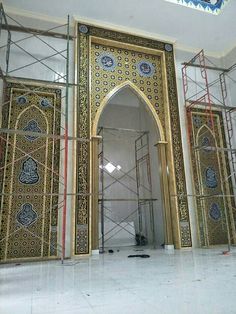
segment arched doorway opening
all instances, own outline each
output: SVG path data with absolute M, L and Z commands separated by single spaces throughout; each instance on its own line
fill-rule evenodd
M 140 245 L 159 247 L 163 244 L 173 244 L 172 229 L 170 218 L 170 210 L 165 149 L 166 144 L 162 127 L 157 115 L 149 101 L 132 83 L 127 82 L 114 90 L 104 101 L 96 116 L 93 126 L 93 133 L 96 137 L 96 150 L 93 143 L 93 192 L 98 193 L 99 197 L 93 197 L 92 208 L 92 249 L 98 249 L 102 251 L 107 248 Z

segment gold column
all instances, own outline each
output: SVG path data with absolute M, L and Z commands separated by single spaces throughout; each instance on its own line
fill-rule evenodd
M 99 141 L 101 140 L 101 136 L 93 136 L 92 139 L 92 187 L 91 191 L 92 195 L 91 200 L 91 215 L 92 241 L 91 246 L 92 244 L 92 250 L 96 250 L 99 249 L 99 244 L 98 225 L 99 218 L 98 215 L 99 211 L 98 202 L 99 194 L 98 196 L 99 190 L 99 162 L 98 153 Z
M 170 197 L 169 188 L 168 173 L 166 157 L 166 146 L 168 143 L 164 141 L 160 141 L 155 145 L 158 149 L 159 160 L 161 165 L 160 169 L 161 179 L 161 185 L 163 198 L 164 212 L 165 241 L 165 245 L 173 245 L 173 236 L 172 225 L 171 216 Z

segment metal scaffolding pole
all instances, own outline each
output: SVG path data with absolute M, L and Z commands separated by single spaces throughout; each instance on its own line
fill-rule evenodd
M 65 144 L 64 165 L 64 200 L 63 213 L 62 234 L 62 259 L 61 257 L 62 263 L 63 263 L 65 256 L 65 251 L 66 231 L 66 222 L 67 202 L 67 192 L 68 162 L 68 116 L 69 96 L 68 92 L 69 86 L 69 39 L 70 41 L 69 35 L 69 31 L 70 19 L 68 14 L 67 23 L 67 48 L 66 69 L 66 90 L 65 111 L 65 140 L 64 138 Z
M 122 230 L 133 236 L 140 244 L 144 242 L 144 238 L 148 238 L 146 233 L 144 237 L 144 231 L 142 227 L 142 216 L 145 211 L 145 206 L 148 206 L 149 210 L 149 218 L 151 220 L 152 238 L 154 244 L 155 238 L 153 207 L 153 202 L 157 200 L 152 198 L 150 162 L 149 151 L 148 133 L 149 132 L 131 129 L 100 127 L 98 133 L 102 138 L 100 145 L 99 157 L 100 163 L 100 196 L 99 200 L 100 208 L 101 234 L 100 238 L 101 242 L 100 252 L 105 253 L 105 244 Z M 118 178 L 107 171 L 105 167 L 105 163 L 112 163 L 106 156 L 105 141 L 106 143 L 106 131 L 115 138 L 122 132 L 134 133 L 135 138 L 134 142 L 135 154 L 135 166 L 127 171 L 119 170 L 122 175 L 118 177 Z M 104 204 L 108 202 L 119 202 L 123 203 L 128 202 L 132 202 L 137 203 L 137 208 L 121 219 L 117 215 L 117 220 L 109 216 L 106 211 L 115 215 L 109 207 Z M 118 184 L 135 196 L 134 198 L 110 198 L 105 196 L 105 192 L 112 187 L 115 188 L 114 184 Z M 128 219 L 135 217 L 138 213 L 138 232 L 132 231 L 133 225 L 129 223 Z M 148 185 L 142 182 L 141 176 L 138 172 L 137 168 L 143 168 L 148 178 Z M 143 135 L 147 141 L 141 148 L 137 148 L 137 135 L 139 141 Z M 122 182 L 125 178 L 135 183 L 137 189 L 130 188 L 127 184 Z M 105 232 L 105 219 L 113 223 L 115 225 Z M 137 157 L 144 148 L 146 151 L 144 158 Z M 112 179 L 112 182 L 107 184 L 105 182 L 105 175 Z M 147 193 L 148 193 L 147 197 L 141 196 L 141 189 Z M 130 173 L 135 170 L 135 179 Z
M 219 154 L 225 161 L 227 169 L 224 169 L 220 177 L 221 193 L 209 195 L 204 193 L 203 184 L 205 182 L 199 181 L 200 186 L 199 191 L 203 191 L 200 193 L 183 195 L 172 195 L 172 197 L 192 197 L 201 202 L 201 206 L 204 207 L 204 200 L 217 198 L 222 200 L 224 209 L 225 223 L 228 241 L 228 250 L 229 252 L 233 237 L 235 242 L 235 231 L 230 227 L 236 223 L 235 218 L 230 217 L 228 200 L 230 199 L 232 203 L 232 215 L 236 218 L 235 198 L 235 196 L 230 189 L 229 191 L 224 187 L 227 182 L 235 191 L 236 185 L 236 149 L 234 139 L 235 126 L 236 127 L 234 114 L 236 110 L 229 99 L 227 83 L 227 79 L 236 84 L 236 82 L 232 77 L 232 72 L 236 69 L 235 64 L 227 69 L 220 68 L 205 56 L 203 49 L 188 62 L 183 62 L 182 74 L 184 97 L 185 101 L 186 117 L 188 132 L 188 142 L 190 147 L 190 151 L 193 157 L 198 152 L 204 151 Z M 193 121 L 192 114 L 192 109 L 200 110 L 204 110 L 209 120 L 209 127 L 214 137 L 217 138 L 214 122 L 214 114 L 219 111 L 222 115 L 222 119 L 220 125 L 224 131 L 225 145 L 218 145 L 212 146 L 207 144 L 203 145 L 196 144 L 193 134 L 192 125 Z M 218 74 L 218 78 L 211 82 L 209 82 L 207 70 L 211 70 Z M 207 129 L 199 135 L 202 139 L 208 133 Z M 208 234 L 207 225 L 206 221 L 203 221 L 206 235 Z M 206 167 L 199 158 L 199 167 Z M 209 241 L 206 239 L 206 246 L 209 246 Z M 229 223 L 229 219 L 234 219 L 234 222 Z M 190 68 L 195 67 L 195 73 Z
M 104 225 L 104 170 L 103 172 L 104 166 L 104 130 L 102 127 L 98 135 L 101 135 L 102 138 L 101 143 L 101 150 L 100 154 L 101 160 L 101 198 L 102 196 L 101 203 L 101 226 L 102 242 L 101 253 L 104 253 L 105 238 Z
M 48 139 L 48 147 L 59 142 L 60 148 L 60 160 L 63 161 L 63 167 L 56 171 L 53 166 L 44 164 L 34 156 L 34 160 L 44 169 L 48 170 L 52 175 L 52 182 L 58 184 L 58 189 L 57 193 L 53 193 L 43 192 L 34 194 L 43 197 L 49 196 L 53 197 L 58 196 L 57 204 L 53 208 L 47 207 L 46 212 L 56 208 L 58 212 L 62 209 L 62 222 L 57 232 L 61 234 L 61 243 L 57 242 L 53 247 L 57 250 L 57 255 L 63 263 L 66 255 L 66 234 L 67 196 L 80 196 L 84 194 L 78 193 L 68 193 L 68 144 L 75 141 L 90 142 L 90 139 L 82 139 L 69 135 L 68 125 L 69 115 L 69 90 L 78 85 L 70 81 L 69 65 L 70 63 L 70 43 L 75 39 L 70 34 L 70 18 L 68 15 L 66 24 L 57 26 L 47 30 L 37 30 L 25 27 L 15 19 L 5 13 L 2 3 L 0 5 L 0 40 L 2 31 L 7 32 L 6 44 L 1 42 L 0 47 L 0 52 L 5 50 L 4 68 L 0 68 L 0 79 L 6 84 L 9 82 L 18 84 L 24 91 L 20 97 L 24 97 L 30 94 L 39 95 L 47 87 L 60 88 L 63 93 L 61 96 L 62 108 L 58 109 L 55 104 L 50 104 L 51 108 L 60 115 L 61 119 L 60 125 L 58 129 L 53 128 L 53 133 L 43 133 L 27 131 L 20 129 L 0 128 L 0 138 L 1 142 L 13 147 L 13 142 L 8 140 L 11 135 L 16 136 L 28 136 Z M 29 39 L 35 39 L 47 47 L 48 49 L 54 52 L 50 53 L 45 49 L 47 55 L 39 57 L 20 44 Z M 10 161 L 0 169 L 3 172 L 6 167 L 14 167 L 14 163 L 20 161 L 24 158 L 33 156 L 32 154 L 41 149 L 45 148 L 45 144 L 36 148 L 29 152 L 27 152 L 18 145 L 14 144 L 15 149 L 20 152 L 20 157 L 16 160 Z M 11 52 L 13 47 L 15 47 L 28 58 L 28 63 L 24 65 L 17 64 L 10 69 Z M 54 80 L 46 80 L 36 76 L 31 78 L 35 65 L 40 65 L 44 67 L 50 75 L 58 77 Z M 47 64 L 46 62 L 56 57 L 59 57 L 65 70 L 63 74 L 59 73 L 56 67 Z M 65 49 L 53 44 L 46 39 L 51 37 L 57 38 L 61 40 L 65 45 Z M 20 194 L 13 191 L 10 193 L 3 190 L 0 193 L 0 197 L 16 196 Z M 30 76 L 17 76 L 19 70 L 27 69 L 32 67 L 32 71 L 28 72 Z M 26 34 L 24 38 L 13 40 L 12 33 L 19 32 Z M 34 234 L 38 239 L 52 247 L 50 243 L 46 243 L 45 239 L 41 236 Z M 0 146 L 0 159 L 5 155 L 4 147 Z M 10 100 L 4 100 L 2 104 L 2 108 L 10 103 Z M 14 21 L 15 25 L 9 25 L 8 20 Z M 62 28 L 66 30 L 56 33 L 56 30 Z M 52 152 L 52 158 L 56 158 L 54 149 Z M 21 193 L 22 196 L 28 196 L 28 193 Z M 30 88 L 28 84 L 35 84 L 35 86 Z M 27 227 L 21 227 L 30 232 Z M 91 193 L 86 193 L 87 196 Z
M 144 230 L 143 231 L 142 210 L 142 206 L 148 204 L 149 209 L 150 221 L 152 233 L 152 242 L 155 249 L 156 243 L 155 232 L 154 219 L 153 206 L 152 187 L 151 172 L 150 165 L 149 142 L 149 137 L 147 132 L 145 132 L 135 140 L 135 158 L 136 174 L 137 190 L 138 204 L 139 226 L 139 242 L 142 243 L 142 239 Z M 146 184 L 147 188 L 145 191 L 148 195 L 147 199 L 148 199 L 147 203 L 142 200 L 141 194 L 143 194 L 142 187 L 146 185 L 140 181 L 142 181 L 142 177 L 141 172 L 143 163 L 145 168 L 145 172 L 147 175 L 147 182 Z

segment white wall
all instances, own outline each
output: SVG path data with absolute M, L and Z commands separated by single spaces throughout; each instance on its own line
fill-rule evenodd
M 228 129 L 231 129 L 230 124 L 232 127 L 232 131 L 228 133 L 226 131 L 226 140 L 229 141 L 229 137 L 231 138 L 230 143 L 231 141 L 231 147 L 232 149 L 236 149 L 236 135 L 235 137 L 236 131 L 236 65 L 235 67 L 236 61 L 236 48 L 233 48 L 222 60 L 223 66 L 228 69 L 232 69 L 229 72 L 225 73 L 225 79 L 227 90 L 227 96 L 225 102 L 226 105 L 230 107 L 235 108 L 234 110 L 231 110 L 230 117 L 232 119 L 229 119 L 229 115 L 227 120 L 230 121 Z M 231 156 L 231 152 L 228 152 L 229 158 L 229 160 L 233 160 L 233 162 L 230 166 L 232 175 L 234 173 L 231 177 L 234 186 L 234 190 L 235 190 L 236 184 L 236 177 L 235 173 L 236 169 L 236 156 L 234 152 Z M 235 196 L 234 201 L 236 201 L 236 197 Z
M 23 68 L 9 73 L 10 75 L 33 79 L 47 80 L 52 81 L 58 79 L 58 75 L 49 69 L 50 68 L 60 74 L 65 74 L 65 59 L 60 56 L 54 56 L 47 60 L 43 60 L 45 65 L 37 63 L 33 64 L 29 67 L 23 67 L 28 64 L 35 62 L 35 59 L 15 45 L 12 45 L 11 48 L 9 72 L 22 66 Z M 184 160 L 186 176 L 187 193 L 190 195 L 194 194 L 191 177 L 188 175 L 191 171 L 191 167 L 189 151 L 189 147 L 187 139 L 187 132 L 183 92 L 181 67 L 183 62 L 189 61 L 195 54 L 177 50 L 175 52 L 177 85 L 179 105 L 180 119 L 181 128 Z M 32 37 L 24 41 L 18 42 L 18 45 L 38 59 L 42 59 L 56 52 L 37 38 Z M 236 106 L 236 90 L 235 86 L 236 76 L 236 71 L 230 73 L 227 79 L 228 91 L 228 105 L 232 105 Z M 193 244 L 194 247 L 198 246 L 196 216 L 192 197 L 188 197 Z M 216 59 L 210 58 L 213 63 L 220 67 L 229 67 L 236 61 L 236 48 L 223 58 Z M 70 255 L 71 213 L 72 206 L 71 197 L 68 197 L 67 236 L 67 255 Z M 58 50 L 65 49 L 66 41 L 64 40 L 51 38 L 40 36 L 41 39 L 47 42 Z M 70 98 L 69 107 L 69 135 L 73 135 L 73 89 L 70 87 L 69 94 Z M 70 51 L 70 81 L 72 82 L 74 78 L 74 48 L 71 42 Z M 73 169 L 72 160 L 72 154 L 69 154 L 69 172 L 68 193 L 72 192 Z M 212 101 L 217 103 L 217 99 L 221 100 L 221 95 L 218 83 L 212 87 L 210 91 L 216 98 L 212 97 Z M 198 70 L 193 67 L 190 73 L 193 78 L 202 86 L 203 82 Z M 123 119 L 119 119 L 119 126 L 125 125 L 130 127 L 135 126 L 134 119 L 128 119 L 128 122 Z M 219 72 L 208 70 L 208 74 L 209 82 L 212 82 L 219 77 Z M 0 58 L 1 69 L 5 70 L 5 49 L 1 49 Z M 13 32 L 12 40 L 19 40 L 28 36 L 27 34 Z M 199 92 L 200 88 L 196 88 L 196 84 L 192 84 L 189 80 L 189 91 L 193 94 Z M 0 41 L 0 46 L 6 45 L 6 31 L 2 30 Z M 122 95 L 118 95 L 117 104 L 121 104 L 123 100 Z M 135 109 L 135 96 L 130 103 Z M 2 96 L 2 81 L 0 81 L 0 92 Z M 69 144 L 69 151 L 72 151 L 72 141 Z M 109 122 L 116 123 L 118 120 L 114 120 Z M 116 112 L 117 118 L 120 112 Z M 60 164 L 63 165 L 63 157 Z M 151 179 L 155 182 L 155 176 Z M 158 239 L 162 237 L 160 232 Z M 65 89 L 63 88 L 63 94 L 65 94 Z M 40 24 L 36 26 L 40 29 Z M 161 230 L 160 226 L 156 229 Z M 152 185 L 158 185 L 157 183 Z

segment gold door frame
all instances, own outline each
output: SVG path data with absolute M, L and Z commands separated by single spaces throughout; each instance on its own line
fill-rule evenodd
M 212 115 L 214 123 L 214 133 L 207 123 L 209 116 L 204 107 L 199 104 L 190 110 L 191 118 L 191 133 L 192 137 L 190 150 L 191 156 L 192 177 L 195 184 L 193 184 L 196 195 L 207 195 L 206 187 L 203 180 L 201 170 L 204 165 L 206 167 L 204 163 L 200 161 L 202 150 L 195 151 L 193 147 L 200 147 L 199 135 L 204 127 L 207 131 L 208 130 L 214 140 L 215 147 L 222 148 L 227 147 L 226 143 L 225 130 L 222 120 L 223 121 L 222 111 L 216 108 L 212 111 Z M 235 201 L 229 196 L 233 194 L 233 188 L 232 183 L 229 179 L 230 175 L 230 167 L 228 159 L 225 156 L 225 152 L 219 149 L 215 153 L 215 157 L 216 161 L 214 165 L 218 170 L 217 171 L 219 178 L 221 193 L 226 194 L 222 199 L 222 207 L 226 207 L 223 213 L 225 215 L 225 219 L 224 223 L 229 232 L 231 239 L 234 244 L 236 243 L 236 237 L 235 224 L 236 216 L 234 208 L 235 208 Z M 215 244 L 209 243 L 208 228 L 206 216 L 207 207 L 206 200 L 210 200 L 214 201 L 214 196 L 203 199 L 195 197 L 194 199 L 196 211 L 197 223 L 198 228 L 197 233 L 199 242 L 202 247 L 214 246 Z M 194 118 L 200 118 L 200 126 L 196 127 L 194 122 Z M 229 239 L 226 239 L 226 243 Z M 205 134 L 207 136 L 206 131 Z
M 95 116 L 92 126 L 92 161 L 91 168 L 92 179 L 91 177 L 92 185 L 91 213 L 92 223 L 91 229 L 92 231 L 92 249 L 94 250 L 98 249 L 98 220 L 99 222 L 98 215 L 99 211 L 98 200 L 99 174 L 98 161 L 98 147 L 101 137 L 97 135 L 98 124 L 101 116 L 105 108 L 111 99 L 113 97 L 123 89 L 128 87 L 135 92 L 139 98 L 143 101 L 154 119 L 157 131 L 159 135 L 159 140 L 156 145 L 158 151 L 157 151 L 161 165 L 160 173 L 161 181 L 161 186 L 163 195 L 164 219 L 165 243 L 167 245 L 173 245 L 173 235 L 170 205 L 170 193 L 172 186 L 169 186 L 167 170 L 168 166 L 171 173 L 173 169 L 173 162 L 168 163 L 166 157 L 166 152 L 170 145 L 166 141 L 163 129 L 160 120 L 148 98 L 130 81 L 125 81 L 109 92 L 102 102 Z
M 78 37 L 76 50 L 77 70 L 77 79 L 78 83 L 76 113 L 75 117 L 76 135 L 84 139 L 90 139 L 90 143 L 83 142 L 76 145 L 76 166 L 75 191 L 81 195 L 76 198 L 73 222 L 74 229 L 73 236 L 73 249 L 74 255 L 90 254 L 92 248 L 97 248 L 97 229 L 98 185 L 98 172 L 97 147 L 99 140 L 97 133 L 97 125 L 102 112 L 112 96 L 123 88 L 128 87 L 134 90 L 147 106 L 153 117 L 160 135 L 160 140 L 157 144 L 159 157 L 162 168 L 161 174 L 163 191 L 163 201 L 165 209 L 165 233 L 165 244 L 174 244 L 176 248 L 191 247 L 191 237 L 184 168 L 178 106 L 173 49 L 172 45 L 131 35 L 100 28 L 90 25 L 85 25 L 78 23 Z M 107 45 L 118 48 L 134 51 L 145 54 L 157 55 L 161 61 L 161 68 L 163 103 L 163 113 L 160 118 L 153 105 L 146 95 L 132 82 L 126 79 L 123 83 L 118 84 L 104 95 L 99 106 L 92 102 L 92 96 L 91 78 L 92 74 L 91 58 L 92 44 Z

